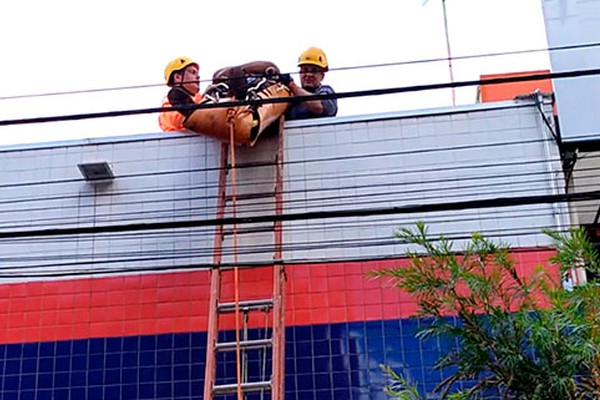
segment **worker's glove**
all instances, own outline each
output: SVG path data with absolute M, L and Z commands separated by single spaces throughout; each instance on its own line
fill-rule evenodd
M 288 87 L 290 83 L 294 81 L 289 73 L 279 74 L 279 82 L 280 82 Z

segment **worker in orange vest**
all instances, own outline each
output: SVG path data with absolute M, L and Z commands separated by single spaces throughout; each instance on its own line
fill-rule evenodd
M 167 84 L 171 88 L 163 100 L 162 104 L 162 108 L 172 107 L 189 106 L 200 103 L 203 97 L 200 91 L 199 64 L 191 59 L 183 56 L 174 59 L 167 64 L 164 73 L 164 77 Z M 175 131 L 187 131 L 183 126 L 184 119 L 189 116 L 194 110 L 191 108 L 187 109 L 174 111 L 162 111 L 159 115 L 159 124 L 161 129 L 166 132 Z

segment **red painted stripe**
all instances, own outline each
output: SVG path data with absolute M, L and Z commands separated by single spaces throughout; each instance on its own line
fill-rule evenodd
M 208 309 L 209 273 L 202 271 L 120 276 L 116 277 L 37 282 L 0 285 L 0 343 L 15 343 L 156 334 L 206 330 Z M 415 302 L 383 279 L 368 280 L 364 273 L 377 268 L 394 266 L 402 259 L 366 262 L 296 265 L 287 268 L 286 324 L 289 326 L 405 318 L 415 314 Z M 273 275 L 270 267 L 241 271 L 242 299 L 259 299 L 271 297 Z M 514 253 L 522 275 L 527 277 L 537 265 L 546 263 L 553 250 L 536 250 Z M 250 319 L 250 327 L 265 326 L 264 314 L 253 313 Z M 232 298 L 232 279 L 225 274 L 223 296 Z M 224 329 L 233 329 L 233 316 L 224 316 L 221 325 Z

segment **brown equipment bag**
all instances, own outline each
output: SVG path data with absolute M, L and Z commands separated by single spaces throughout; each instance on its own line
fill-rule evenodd
M 205 134 L 226 142 L 230 140 L 231 129 L 233 129 L 235 144 L 253 147 L 264 130 L 283 115 L 289 106 L 287 102 L 277 103 L 269 103 L 199 109 L 195 110 L 183 123 L 186 128 L 197 133 Z M 290 97 L 291 93 L 287 87 L 276 81 L 280 71 L 272 62 L 256 61 L 238 66 L 224 68 L 216 72 L 213 76 L 213 88 L 207 92 L 201 104 L 215 104 L 240 100 L 254 100 Z

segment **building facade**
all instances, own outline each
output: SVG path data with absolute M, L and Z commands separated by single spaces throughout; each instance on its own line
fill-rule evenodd
M 415 301 L 383 281 L 367 279 L 366 271 L 399 263 L 409 246 L 394 238 L 395 230 L 425 220 L 433 236 L 446 235 L 454 240 L 458 249 L 474 230 L 519 250 L 513 254 L 523 275 L 550 257 L 549 240 L 540 229 L 565 227 L 569 217 L 564 204 L 538 200 L 566 192 L 559 152 L 546 117 L 552 114 L 552 105 L 532 99 L 412 112 L 288 122 L 285 131 L 284 190 L 283 213 L 292 217 L 284 223 L 283 260 L 287 269 L 285 399 L 383 399 L 387 377 L 379 367 L 383 363 L 409 378 L 427 398 L 436 398 L 433 389 L 445 375 L 432 367 L 449 343 L 417 341 L 414 334 L 426 322 L 414 318 Z M 0 399 L 201 399 L 203 391 L 210 270 L 213 258 L 220 144 L 201 135 L 159 134 L 0 148 L 3 169 L 0 173 L 0 293 Z M 265 298 L 271 290 L 272 237 L 259 229 L 241 238 L 238 246 L 246 297 Z M 240 193 L 258 192 L 271 182 L 274 137 L 265 137 L 254 149 L 240 148 L 237 183 Z M 272 205 L 256 200 L 237 210 L 240 217 L 273 215 Z M 82 177 L 80 167 L 109 166 L 113 177 L 90 182 Z M 235 379 L 235 358 L 221 358 L 217 374 L 227 380 Z M 248 355 L 249 375 L 267 374 L 259 353 Z M 265 321 L 252 317 L 247 324 L 249 338 L 265 335 Z M 232 243 L 225 242 L 223 263 L 232 263 Z M 230 319 L 223 328 L 234 329 Z

